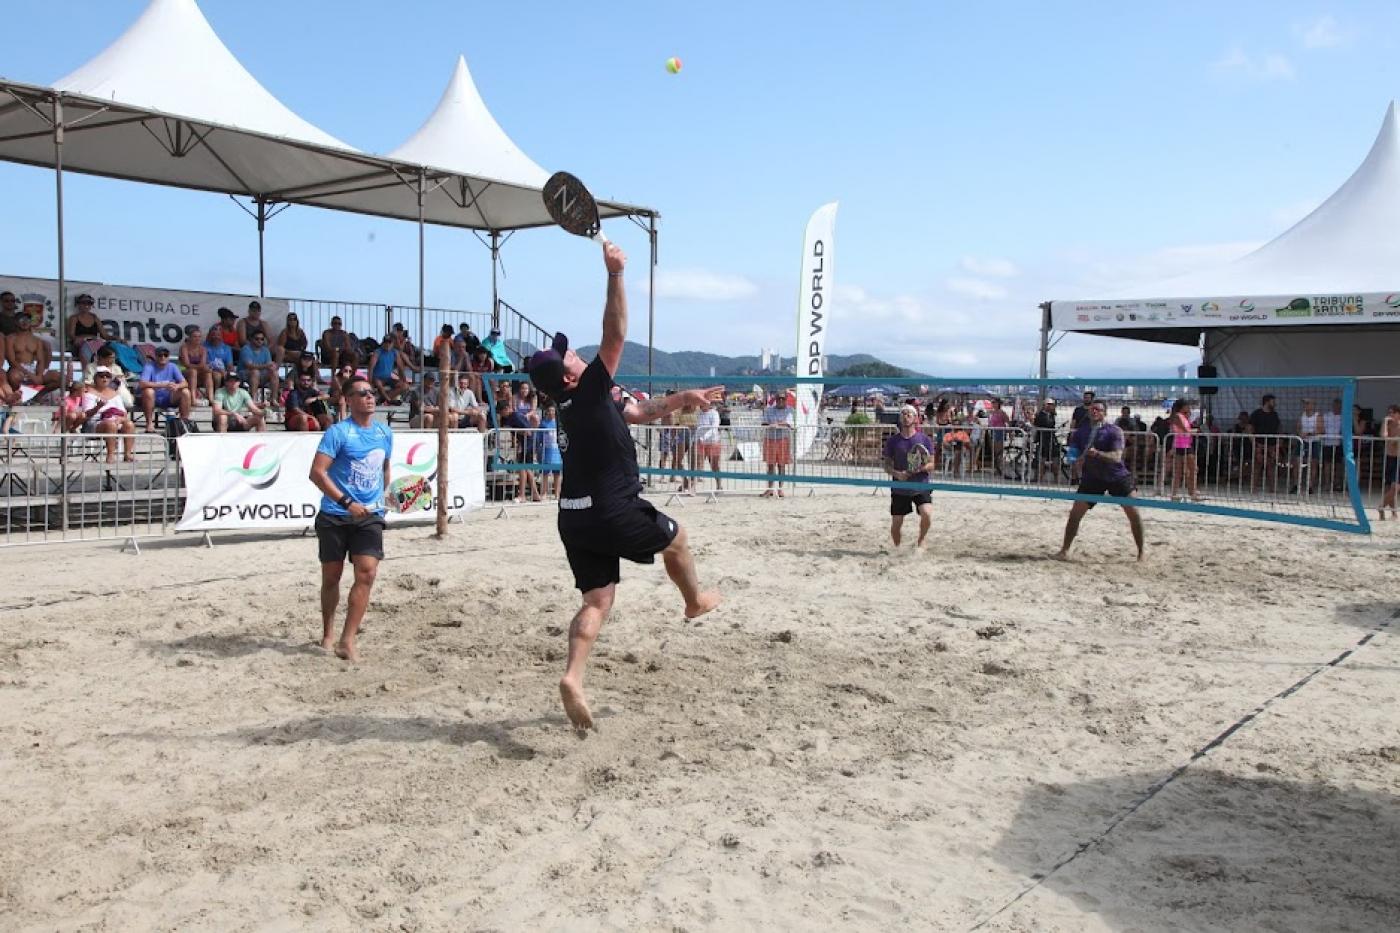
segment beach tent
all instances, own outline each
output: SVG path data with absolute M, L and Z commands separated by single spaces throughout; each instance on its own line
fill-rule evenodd
M 1219 376 L 1355 376 L 1400 374 L 1395 348 L 1400 329 L 1400 214 L 1400 130 L 1394 101 L 1390 103 L 1369 153 L 1348 180 L 1312 213 L 1270 242 L 1237 261 L 1113 295 L 1049 302 L 1042 306 L 1042 376 L 1045 370 L 1051 331 L 1074 332 L 1203 347 L 1203 362 L 1217 367 Z M 1384 401 L 1378 396 L 1361 401 L 1372 406 Z M 1387 391 L 1373 384 L 1371 393 Z M 1363 381 L 1358 395 L 1369 390 Z
M 58 177 L 59 279 L 64 282 L 61 174 L 66 171 L 249 197 L 259 231 L 260 295 L 263 291 L 262 244 L 265 222 L 288 204 L 304 204 L 379 216 L 493 232 L 550 225 L 540 196 L 541 170 L 514 148 L 469 85 L 455 79 L 443 103 L 462 102 L 447 117 L 465 114 L 464 121 L 442 118 L 444 107 L 392 157 L 362 153 L 293 113 L 251 75 L 219 39 L 194 0 L 152 0 L 138 19 L 104 51 L 49 88 L 0 79 L 0 160 L 56 169 Z M 655 211 L 604 200 L 599 205 L 603 217 L 629 215 L 650 218 L 654 251 Z
M 824 397 L 863 398 L 876 395 L 883 396 L 893 396 L 901 394 L 901 388 L 893 385 L 872 383 L 861 383 L 857 384 L 847 384 L 831 388 L 824 393 Z

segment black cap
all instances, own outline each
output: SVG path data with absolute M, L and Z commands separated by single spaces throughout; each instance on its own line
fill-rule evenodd
M 75 304 L 79 305 L 84 304 L 96 304 L 93 298 L 90 294 L 82 293 L 75 298 Z
M 223 318 L 235 318 L 236 314 L 230 309 L 226 307 L 222 307 L 218 309 L 218 317 Z
M 551 396 L 558 396 L 564 389 L 564 371 L 563 358 L 569 347 L 568 339 L 563 333 L 556 333 L 551 343 L 551 349 L 539 351 L 532 355 L 526 366 L 527 371 L 536 389 Z

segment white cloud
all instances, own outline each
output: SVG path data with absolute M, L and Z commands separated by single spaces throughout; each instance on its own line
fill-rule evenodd
M 984 301 L 1005 299 L 1008 295 L 1008 291 L 1004 286 L 980 279 L 967 277 L 953 277 L 946 280 L 944 284 L 948 290 L 960 295 Z
M 1295 75 L 1293 65 L 1287 57 L 1277 53 L 1269 53 L 1257 56 L 1248 53 L 1239 45 L 1230 48 L 1213 66 L 1217 73 L 1242 76 L 1257 81 L 1268 81 L 1292 79 Z
M 740 275 L 696 269 L 658 270 L 656 280 L 656 297 L 661 298 L 706 302 L 730 302 L 754 297 L 759 291 L 756 283 Z
M 1220 266 L 1239 258 L 1259 247 L 1261 243 L 1254 241 L 1194 244 L 1162 248 L 1143 254 L 1124 257 L 1079 257 L 1084 269 L 1078 287 L 1083 290 L 1077 297 L 1111 297 L 1111 292 L 1152 284 L 1175 276 Z
M 1334 18 L 1329 15 L 1324 15 L 1311 24 L 1296 26 L 1294 31 L 1304 48 L 1311 49 L 1334 48 L 1342 45 L 1346 42 L 1346 38 L 1340 30 L 1338 24 Z
M 973 257 L 963 257 L 959 263 L 960 269 L 974 276 L 998 278 L 1013 278 L 1019 274 L 1019 269 L 1009 259 L 995 258 L 984 259 Z
M 914 296 L 903 294 L 886 297 L 875 296 L 861 286 L 837 284 L 833 298 L 833 314 L 842 318 L 859 316 L 863 319 L 891 322 L 919 323 L 925 319 L 927 310 L 923 302 Z

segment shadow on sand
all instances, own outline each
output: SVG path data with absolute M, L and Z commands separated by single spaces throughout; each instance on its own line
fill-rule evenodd
M 312 741 L 343 744 L 365 741 L 412 743 L 434 742 L 462 746 L 483 742 L 495 748 L 500 757 L 515 760 L 528 760 L 535 757 L 536 749 L 514 739 L 512 732 L 523 727 L 538 726 L 562 727 L 567 723 L 561 714 L 531 719 L 510 719 L 491 722 L 476 722 L 469 720 L 446 720 L 421 716 L 399 717 L 349 714 L 333 714 L 324 716 L 313 716 L 272 726 L 246 728 L 223 734 L 219 738 L 249 745 L 284 745 Z
M 283 639 L 255 636 L 242 633 L 200 634 L 165 642 L 146 642 L 152 654 L 192 654 L 214 659 L 223 659 L 243 657 L 266 651 L 270 651 L 290 656 L 325 656 L 325 652 L 316 644 L 309 641 L 293 643 Z
M 1400 929 L 1400 801 L 1393 795 L 1264 777 L 1235 777 L 1213 770 L 1187 771 L 1110 832 L 1050 875 L 1042 884 L 1119 930 L 1176 930 L 1367 931 Z M 1037 785 L 1025 797 L 1011 827 L 993 849 L 997 858 L 1029 880 L 1038 879 L 1103 831 L 1113 817 L 1138 800 L 1160 775 L 1143 774 L 1063 785 Z M 1364 752 L 1400 782 L 1400 748 L 1377 748 Z M 983 917 L 1003 905 L 989 905 Z

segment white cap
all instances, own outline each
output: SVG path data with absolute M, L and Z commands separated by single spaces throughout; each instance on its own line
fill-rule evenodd
M 901 417 L 907 413 L 917 419 L 918 417 L 918 411 L 914 406 L 906 404 L 901 407 L 900 412 Z
M 99 366 L 94 369 L 94 375 L 98 373 L 106 373 L 110 375 L 114 372 L 110 367 L 104 366 Z

